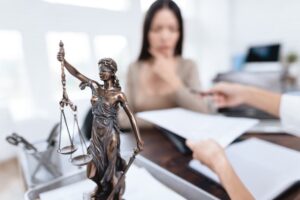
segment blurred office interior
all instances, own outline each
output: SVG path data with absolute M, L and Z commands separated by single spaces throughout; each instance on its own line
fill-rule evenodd
M 91 78 L 98 79 L 98 71 L 97 64 L 99 59 L 105 57 L 113 57 L 117 62 L 119 67 L 118 76 L 123 87 L 126 80 L 126 72 L 130 63 L 136 60 L 141 46 L 142 25 L 145 12 L 154 0 L 4 0 L 0 0 L 0 114 L 0 164 L 2 168 L 0 172 L 1 185 L 5 184 L 5 179 L 14 187 L 22 183 L 18 178 L 14 179 L 7 175 L 7 171 L 11 171 L 10 163 L 16 163 L 15 158 L 17 149 L 5 141 L 5 137 L 12 132 L 17 132 L 31 141 L 36 141 L 46 138 L 51 128 L 59 119 L 59 107 L 58 103 L 61 97 L 60 64 L 55 57 L 59 48 L 58 44 L 61 39 L 65 43 L 66 58 L 85 74 L 88 74 Z M 250 49 L 254 50 L 263 51 L 274 45 L 279 45 L 274 60 L 274 69 L 269 65 L 266 70 L 256 66 L 252 69 L 262 73 L 278 71 L 288 77 L 288 90 L 292 90 L 300 85 L 300 65 L 299 61 L 300 49 L 300 1 L 294 0 L 175 0 L 182 10 L 185 26 L 184 56 L 195 60 L 199 68 L 202 87 L 206 89 L 213 85 L 213 81 L 219 73 L 251 71 L 251 66 L 246 67 Z M 83 91 L 78 88 L 79 82 L 67 74 L 68 88 L 69 94 L 79 107 L 79 121 L 82 122 L 89 107 L 90 90 Z M 13 189 L 8 185 L 0 199 L 10 199 Z M 22 199 L 22 193 L 18 199 Z

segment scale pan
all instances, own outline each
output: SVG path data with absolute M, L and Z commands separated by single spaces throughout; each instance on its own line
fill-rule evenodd
M 69 145 L 71 146 L 66 146 L 60 149 L 58 149 L 58 153 L 63 154 L 70 154 L 74 153 L 77 149 L 77 147 L 73 145 Z
M 84 154 L 82 155 L 76 156 L 71 159 L 71 163 L 74 165 L 79 166 L 87 165 L 88 163 L 92 161 L 92 156 L 88 154 Z

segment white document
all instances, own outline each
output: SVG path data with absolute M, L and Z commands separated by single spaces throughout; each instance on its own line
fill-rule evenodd
M 128 174 L 126 180 L 126 190 L 124 195 L 124 199 L 129 200 L 155 200 L 162 199 L 182 200 L 186 199 L 184 198 L 161 183 L 157 180 L 147 171 L 143 168 L 139 168 L 135 166 L 132 166 L 128 172 Z
M 300 180 L 300 153 L 294 150 L 278 145 L 258 139 L 253 138 L 248 140 L 231 145 L 226 150 L 227 157 L 238 175 L 242 181 L 250 191 L 254 195 L 255 199 L 264 200 L 274 199 L 276 197 L 296 182 Z M 192 168 L 217 182 L 220 182 L 217 176 L 208 168 L 200 163 L 199 161 L 194 160 L 188 165 Z
M 141 112 L 137 114 L 137 116 L 154 124 L 187 139 L 198 140 L 204 139 L 211 138 L 217 141 L 221 146 L 226 147 L 233 141 L 248 130 L 259 122 L 259 120 L 253 119 L 221 116 L 217 115 L 213 115 L 203 114 L 195 112 L 180 108 L 175 108 L 173 109 L 168 109 L 162 110 Z
M 255 126 L 250 129 L 249 132 L 252 132 L 266 134 L 277 134 L 275 133 L 282 134 L 284 132 L 286 132 L 279 119 L 273 119 L 267 120 L 269 119 L 262 119 L 264 120 L 260 120 L 260 122 Z
M 126 179 L 126 188 L 125 193 L 123 197 L 128 200 L 148 200 L 163 199 L 182 200 L 186 199 L 181 196 L 167 187 L 163 184 L 158 181 L 148 172 L 144 169 L 132 165 L 127 174 Z M 79 182 L 66 186 L 50 191 L 40 194 L 40 200 L 83 200 L 84 194 L 87 198 L 87 195 L 97 186 L 94 182 L 88 179 L 86 179 Z
M 85 195 L 87 195 L 92 191 L 93 191 L 96 186 L 96 184 L 92 181 L 88 179 L 86 179 L 81 181 L 80 181 L 73 184 L 62 187 L 49 191 L 45 192 L 40 194 L 40 200 L 83 200 Z

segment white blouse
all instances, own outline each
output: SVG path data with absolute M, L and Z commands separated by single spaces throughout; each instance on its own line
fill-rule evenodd
M 281 122 L 283 127 L 286 132 L 294 134 L 300 137 L 300 96 L 283 94 L 281 98 L 280 110 L 280 114 Z

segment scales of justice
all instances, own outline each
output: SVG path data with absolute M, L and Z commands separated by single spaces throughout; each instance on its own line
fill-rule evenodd
M 63 92 L 63 96 L 59 104 L 61 112 L 60 117 L 60 129 L 58 153 L 70 155 L 70 160 L 73 165 L 80 166 L 87 165 L 87 177 L 96 183 L 97 186 L 90 196 L 90 200 L 121 200 L 125 190 L 125 176 L 135 157 L 143 148 L 143 144 L 135 118 L 128 105 L 125 94 L 121 90 L 116 74 L 117 70 L 117 64 L 113 59 L 109 58 L 101 59 L 98 64 L 100 79 L 104 82 L 101 84 L 91 79 L 82 74 L 74 67 L 66 61 L 65 56 L 64 45 L 61 40 L 59 44 L 60 48 L 56 58 L 61 62 L 61 80 Z M 65 68 L 72 75 L 81 81 L 79 86 L 82 90 L 89 86 L 92 92 L 91 102 L 93 115 L 92 134 L 89 147 L 87 148 L 83 135 L 79 127 L 77 116 L 77 106 L 72 103 L 68 96 L 66 89 L 66 81 Z M 136 139 L 137 145 L 127 164 L 120 154 L 120 131 L 117 120 L 119 105 L 124 109 L 129 119 Z M 73 131 L 73 136 L 71 136 L 64 110 L 67 106 L 72 110 L 74 118 Z M 78 149 L 74 143 L 74 126 L 78 131 L 82 155 L 71 156 Z M 61 147 L 62 128 L 63 120 L 66 128 L 70 144 L 69 146 Z

